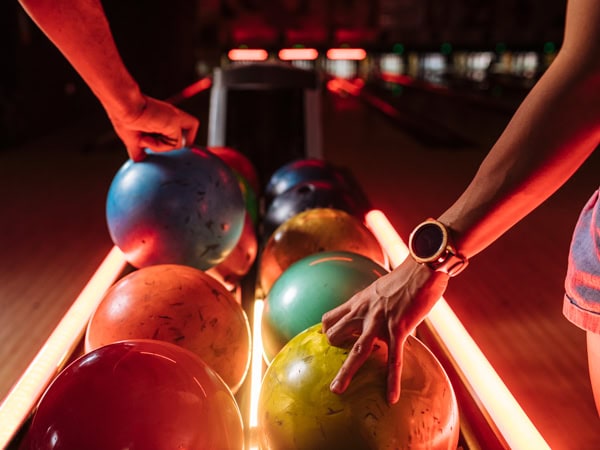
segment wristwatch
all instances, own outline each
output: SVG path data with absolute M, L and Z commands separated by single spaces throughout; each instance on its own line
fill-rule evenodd
M 446 273 L 451 277 L 456 276 L 466 268 L 469 260 L 458 252 L 452 240 L 450 230 L 442 223 L 434 219 L 429 218 L 417 226 L 410 235 L 409 240 L 409 251 L 414 260 L 429 267 L 433 270 Z

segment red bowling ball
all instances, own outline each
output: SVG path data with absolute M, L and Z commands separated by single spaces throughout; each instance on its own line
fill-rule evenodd
M 212 146 L 206 148 L 211 152 L 220 158 L 236 172 L 246 179 L 256 194 L 260 192 L 260 183 L 258 174 L 253 164 L 247 156 L 234 148 L 221 146 Z
M 193 353 L 170 343 L 152 340 L 141 340 L 114 343 L 95 350 L 77 359 L 61 372 L 46 391 L 33 418 L 28 435 L 29 449 L 78 450 L 118 450 L 127 449 L 154 450 L 177 449 L 200 450 L 223 448 L 242 449 L 244 445 L 243 426 L 239 408 L 231 392 L 218 375 L 205 363 Z

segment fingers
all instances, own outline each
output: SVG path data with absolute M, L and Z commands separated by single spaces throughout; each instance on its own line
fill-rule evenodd
M 199 127 L 200 124 L 198 119 L 186 113 L 183 113 L 183 117 L 181 123 L 182 130 L 186 143 L 181 146 L 191 145 L 195 142 Z
M 347 388 L 356 372 L 364 363 L 372 352 L 375 341 L 375 336 L 370 334 L 365 333 L 358 339 L 352 348 L 347 358 L 344 362 L 330 386 L 330 390 L 337 394 L 342 394 Z
M 132 146 L 127 146 L 127 151 L 130 158 L 132 160 L 135 162 L 139 162 L 143 160 L 145 158 L 146 154 L 144 147 L 141 147 L 137 145 L 130 145 Z
M 388 346 L 388 363 L 387 386 L 387 399 L 389 404 L 393 404 L 397 403 L 400 397 L 401 377 L 402 362 L 405 339 L 397 339 L 392 333 Z

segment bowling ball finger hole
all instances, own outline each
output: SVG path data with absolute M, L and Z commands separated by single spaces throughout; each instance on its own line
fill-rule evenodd
M 304 185 L 306 186 L 302 186 L 298 189 L 298 193 L 302 195 L 306 195 L 309 194 L 314 191 L 314 187 L 311 185 Z

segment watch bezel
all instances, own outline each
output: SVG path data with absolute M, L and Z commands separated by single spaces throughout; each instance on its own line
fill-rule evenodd
M 409 249 L 412 257 L 419 263 L 425 264 L 438 262 L 442 256 L 443 256 L 448 252 L 449 240 L 449 234 L 447 228 L 439 221 L 430 218 L 419 224 L 412 232 L 409 237 Z M 441 240 L 435 251 L 432 254 L 426 255 L 419 254 L 418 249 L 418 245 L 416 242 L 424 231 L 429 227 L 433 227 L 440 232 L 440 236 Z

